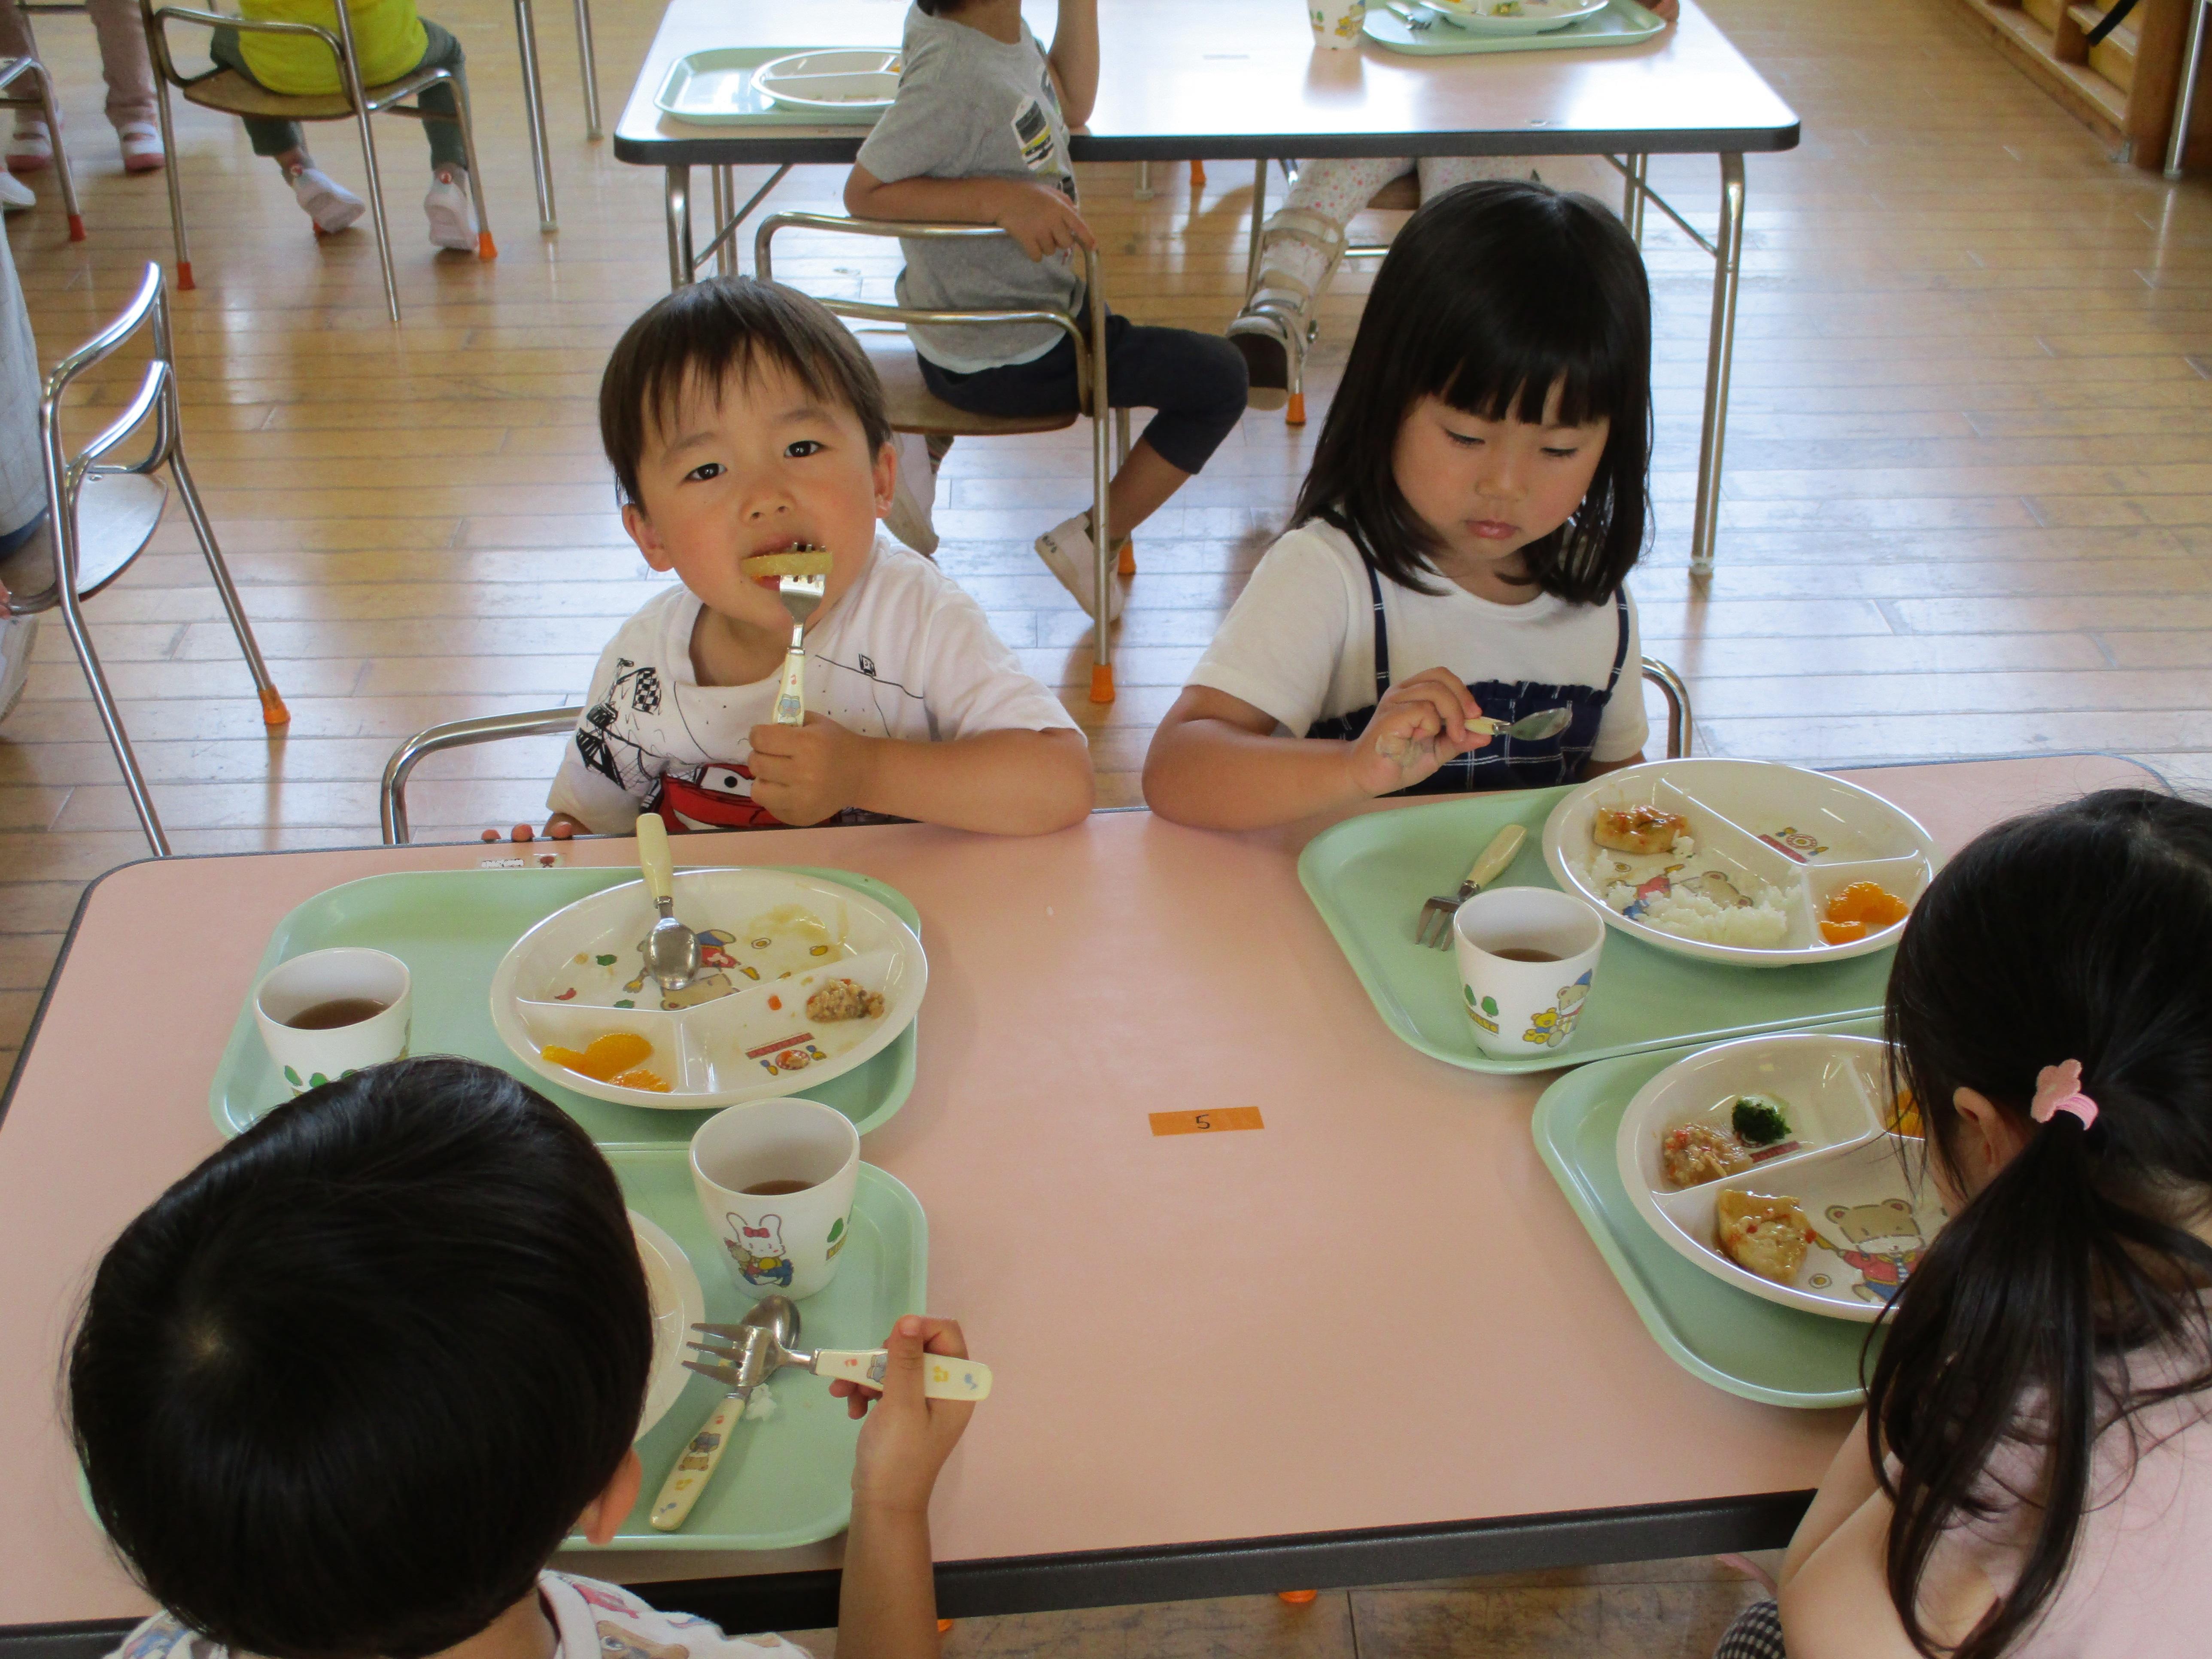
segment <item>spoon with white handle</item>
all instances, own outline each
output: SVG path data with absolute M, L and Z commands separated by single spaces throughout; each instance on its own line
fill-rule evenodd
M 1535 741 L 1548 738 L 1565 732 L 1573 720 L 1572 709 L 1563 707 L 1534 712 L 1510 723 L 1486 717 L 1479 717 L 1466 722 L 1468 730 L 1522 741 Z
M 666 994 L 683 990 L 701 969 L 701 948 L 696 933 L 672 915 L 673 864 L 665 820 L 656 813 L 642 813 L 636 821 L 635 830 L 641 874 L 659 915 L 645 944 L 646 969 Z

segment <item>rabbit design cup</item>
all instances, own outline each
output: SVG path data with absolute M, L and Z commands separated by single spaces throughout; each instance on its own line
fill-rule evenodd
M 829 1285 L 848 1235 L 859 1164 L 860 1135 L 851 1121 L 832 1108 L 804 1099 L 781 1098 L 728 1108 L 706 1121 L 692 1138 L 690 1158 L 693 1181 L 706 1220 L 722 1244 L 726 1267 L 737 1291 L 750 1298 L 776 1291 L 799 1301 Z

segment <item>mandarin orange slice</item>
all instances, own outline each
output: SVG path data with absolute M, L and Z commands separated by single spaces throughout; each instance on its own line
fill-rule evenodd
M 548 1061 L 601 1081 L 615 1080 L 617 1074 L 636 1067 L 653 1053 L 651 1041 L 637 1034 L 625 1031 L 605 1034 L 593 1039 L 581 1053 L 557 1046 L 542 1048 L 540 1055 Z

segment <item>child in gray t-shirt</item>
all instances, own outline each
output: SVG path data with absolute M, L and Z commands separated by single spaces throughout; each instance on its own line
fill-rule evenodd
M 1064 0 L 1049 55 L 1022 21 L 1019 0 L 917 0 L 906 21 L 899 94 L 861 147 L 844 197 L 854 217 L 998 224 L 1009 240 L 902 240 L 907 264 L 896 287 L 900 304 L 921 309 L 1055 309 L 1085 315 L 1088 305 L 1080 250 L 1097 246 L 1081 215 L 1068 146 L 1069 125 L 1081 125 L 1096 99 L 1099 60 L 1097 0 Z M 1120 543 L 1199 470 L 1242 416 L 1247 388 L 1243 358 L 1225 339 L 1180 330 L 1140 327 L 1115 315 L 1107 321 L 1108 398 L 1115 407 L 1152 407 L 1159 411 L 1111 484 L 1107 505 L 1113 539 Z M 924 380 L 942 400 L 971 412 L 1011 417 L 1077 410 L 1074 345 L 1051 325 L 991 324 L 911 327 Z M 1097 578 L 1094 527 L 1086 511 L 1044 532 L 1034 544 L 1040 558 L 1086 610 L 1094 608 Z M 1108 596 L 1112 616 L 1121 613 L 1120 588 Z

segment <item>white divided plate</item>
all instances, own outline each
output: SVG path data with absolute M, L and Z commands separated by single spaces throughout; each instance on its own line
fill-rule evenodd
M 1533 34 L 1553 31 L 1605 10 L 1611 0 L 1424 0 L 1426 4 L 1453 25 L 1472 33 L 1505 35 Z M 1498 8 L 1502 4 L 1514 6 L 1513 11 L 1500 15 Z
M 1596 905 L 1609 925 L 1665 951 L 1746 966 L 1774 967 L 1857 957 L 1894 945 L 1900 922 L 1853 942 L 1830 945 L 1820 938 L 1817 923 L 1832 896 L 1855 881 L 1873 881 L 1911 906 L 1931 880 L 1941 858 L 1934 838 L 1911 817 L 1868 790 L 1821 773 L 1770 762 L 1703 759 L 1652 763 L 1601 776 L 1559 799 L 1543 827 L 1543 855 L 1558 884 Z M 1781 945 L 1771 947 L 1707 942 L 1667 933 L 1637 918 L 1647 893 L 1685 890 L 1743 906 L 1759 886 L 1775 890 L 1788 920 Z M 1686 858 L 1616 853 L 1595 847 L 1590 830 L 1598 808 L 1650 805 L 1686 817 L 1694 849 Z M 1606 898 L 1617 884 L 1634 890 L 1626 915 Z
M 1883 1043 L 1869 1037 L 1792 1034 L 1739 1040 L 1704 1050 L 1656 1074 L 1633 1097 L 1625 1109 L 1615 1145 L 1619 1174 L 1632 1204 L 1660 1237 L 1680 1254 L 1718 1279 L 1772 1303 L 1860 1323 L 1875 1321 L 1948 1217 L 1923 1166 L 1921 1143 L 1888 1133 Z M 1704 1120 L 1724 1127 L 1734 1099 L 1749 1091 L 1779 1100 L 1802 1149 L 1772 1158 L 1744 1173 L 1679 1190 L 1668 1185 L 1661 1168 L 1660 1138 L 1678 1126 Z M 1786 1285 L 1751 1273 L 1722 1254 L 1715 1243 L 1715 1199 L 1725 1188 L 1796 1198 L 1814 1229 L 1814 1242 L 1797 1275 Z
M 902 65 L 901 53 L 873 48 L 821 50 L 796 53 L 764 63 L 753 71 L 753 84 L 760 92 L 781 104 L 795 107 L 847 109 L 889 106 L 896 96 Z
M 636 1438 L 642 1439 L 659 1422 L 681 1395 L 691 1374 L 684 1366 L 688 1328 L 706 1318 L 705 1300 L 700 1282 L 684 1252 L 661 1227 L 633 1209 L 628 1212 L 646 1272 L 654 1326 L 650 1382 Z
M 641 880 L 603 890 L 551 914 L 524 934 L 502 958 L 490 985 L 490 1010 L 495 1030 L 518 1058 L 546 1079 L 595 1098 L 642 1107 L 700 1110 L 799 1092 L 858 1066 L 889 1045 L 915 1018 L 927 986 L 927 965 L 919 939 L 894 912 L 868 896 L 829 879 L 770 867 L 678 870 L 674 879 L 674 915 L 701 933 L 702 975 L 684 991 L 666 999 L 643 971 L 643 944 L 656 915 Z M 671 1085 L 667 1092 L 602 1082 L 543 1058 L 544 1047 L 584 1050 L 593 1038 L 623 1030 L 645 1037 L 653 1051 L 640 1065 Z M 881 1016 L 830 1022 L 810 1021 L 807 998 L 839 978 L 884 997 Z

